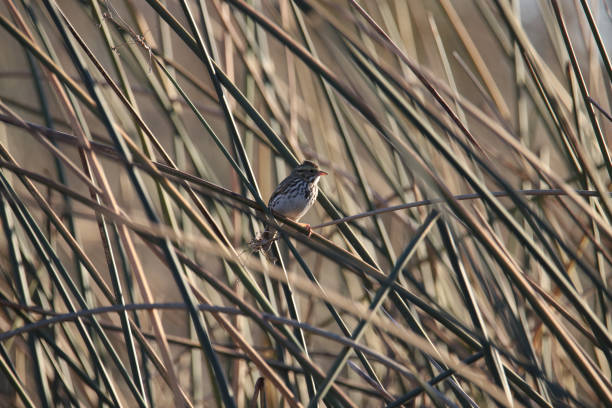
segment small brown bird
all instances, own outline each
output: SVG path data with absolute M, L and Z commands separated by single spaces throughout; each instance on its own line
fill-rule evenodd
M 316 200 L 318 193 L 318 184 L 320 177 L 328 174 L 320 169 L 316 163 L 309 161 L 304 161 L 301 165 L 297 166 L 276 188 L 269 199 L 268 206 L 271 210 L 279 213 L 296 222 L 298 222 L 312 206 Z M 270 244 L 264 246 L 264 250 L 268 250 L 275 235 L 268 225 L 261 238 Z M 306 224 L 300 224 L 308 229 L 310 235 L 310 225 Z

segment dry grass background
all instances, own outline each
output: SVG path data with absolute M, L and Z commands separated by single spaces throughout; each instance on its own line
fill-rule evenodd
M 609 150 L 612 70 L 607 48 L 612 37 L 612 18 L 607 1 L 413 0 L 248 0 L 6 0 L 0 3 L 0 328 L 0 406 L 248 407 L 307 406 L 472 406 L 579 407 L 611 406 L 612 326 L 610 276 L 612 257 L 611 197 L 612 165 Z M 304 220 L 314 225 L 311 237 L 289 220 L 281 226 L 281 237 L 268 256 L 250 250 L 247 243 L 261 230 L 265 201 L 277 183 L 302 159 L 316 160 L 330 175 L 322 180 L 319 202 Z

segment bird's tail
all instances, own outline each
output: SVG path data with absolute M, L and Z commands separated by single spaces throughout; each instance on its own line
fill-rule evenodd
M 278 235 L 276 231 L 272 229 L 272 227 L 268 225 L 266 225 L 266 227 L 264 231 L 261 236 L 262 246 L 262 248 L 264 252 L 268 252 L 270 249 L 277 236 Z

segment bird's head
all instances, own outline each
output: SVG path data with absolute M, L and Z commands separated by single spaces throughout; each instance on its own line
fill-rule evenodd
M 319 169 L 319 167 L 316 163 L 307 160 L 298 166 L 293 170 L 294 174 L 305 180 L 309 182 L 318 182 L 320 176 L 329 174 Z

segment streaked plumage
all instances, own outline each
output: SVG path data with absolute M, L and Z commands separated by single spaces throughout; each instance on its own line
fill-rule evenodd
M 315 202 L 318 194 L 318 183 L 322 175 L 328 174 L 320 169 L 316 163 L 309 161 L 304 161 L 301 165 L 297 166 L 277 187 L 272 194 L 268 203 L 269 208 L 297 222 L 302 218 Z M 270 240 L 274 237 L 274 233 L 267 227 L 263 236 L 264 240 Z

